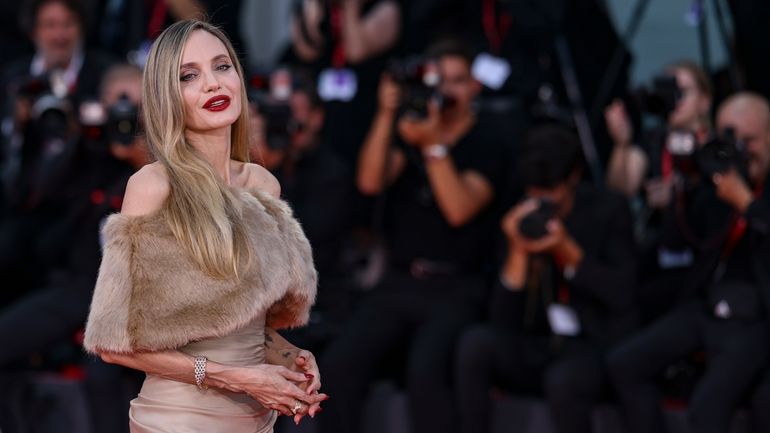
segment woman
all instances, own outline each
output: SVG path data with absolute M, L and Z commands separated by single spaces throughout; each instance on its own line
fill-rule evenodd
M 158 161 L 141 169 L 129 180 L 121 213 L 110 217 L 103 228 L 104 254 L 87 324 L 85 348 L 107 361 L 144 371 L 148 374 L 139 396 L 130 404 L 131 432 L 201 431 L 214 432 L 271 432 L 277 412 L 293 416 L 296 423 L 305 415 L 315 416 L 326 396 L 318 393 L 320 378 L 313 355 L 288 344 L 273 329 L 304 324 L 315 295 L 316 277 L 309 244 L 287 205 L 278 199 L 280 185 L 264 168 L 247 163 L 247 108 L 242 69 L 228 40 L 218 29 L 206 23 L 194 20 L 177 22 L 162 33 L 151 48 L 144 75 L 143 112 L 147 141 Z

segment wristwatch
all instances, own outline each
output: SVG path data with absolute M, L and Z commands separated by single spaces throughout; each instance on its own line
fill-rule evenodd
M 448 148 L 445 144 L 433 144 L 423 148 L 422 152 L 425 159 L 429 161 L 441 160 L 446 158 L 449 155 Z
M 567 266 L 565 266 L 563 270 L 563 276 L 566 281 L 570 281 L 575 277 L 576 271 L 576 267 L 571 265 Z

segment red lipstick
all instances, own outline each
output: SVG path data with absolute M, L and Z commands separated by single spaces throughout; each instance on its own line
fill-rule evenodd
M 230 103 L 230 97 L 223 95 L 219 95 L 211 98 L 204 104 L 202 108 L 211 111 L 220 111 L 224 110 L 229 107 Z

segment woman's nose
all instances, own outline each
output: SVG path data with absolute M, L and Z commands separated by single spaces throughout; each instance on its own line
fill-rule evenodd
M 221 89 L 221 86 L 214 76 L 213 74 L 206 74 L 206 78 L 205 87 L 204 91 L 206 92 L 215 91 Z

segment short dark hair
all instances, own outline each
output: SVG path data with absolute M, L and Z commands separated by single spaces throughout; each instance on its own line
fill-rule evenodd
M 431 44 L 426 51 L 426 56 L 430 59 L 437 60 L 444 57 L 459 57 L 466 61 L 469 66 L 472 65 L 476 54 L 470 46 L 461 40 L 453 38 L 444 38 L 446 39 L 441 39 Z
M 86 29 L 85 16 L 85 10 L 80 0 L 27 0 L 21 10 L 19 20 L 22 29 L 29 34 L 33 33 L 38 14 L 41 8 L 51 3 L 60 3 L 78 17 L 78 20 L 82 31 Z
M 583 159 L 579 141 L 573 131 L 564 126 L 557 124 L 545 124 L 534 128 L 527 133 L 519 153 L 519 173 L 524 187 L 534 187 L 551 188 L 565 181 L 577 170 L 582 167 Z

